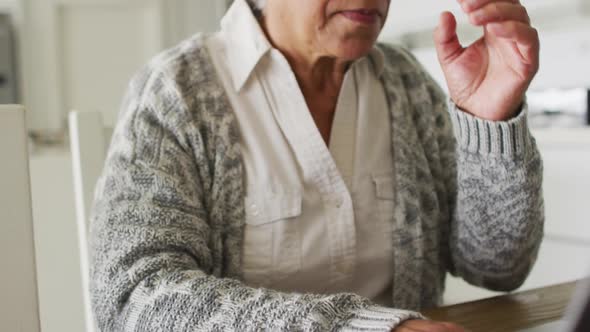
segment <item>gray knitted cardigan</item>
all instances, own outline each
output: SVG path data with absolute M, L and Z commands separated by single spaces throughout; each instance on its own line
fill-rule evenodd
M 95 318 L 102 331 L 223 331 L 286 330 L 315 331 L 350 330 L 388 331 L 406 319 L 417 317 L 415 312 L 382 308 L 355 294 L 298 294 L 251 288 L 241 282 L 241 251 L 244 221 L 244 174 L 240 152 L 240 135 L 233 112 L 204 44 L 205 35 L 198 35 L 157 57 L 132 80 L 111 145 L 103 174 L 98 184 L 91 226 L 91 294 Z M 390 106 L 393 154 L 395 158 L 395 213 L 391 218 L 394 255 L 393 301 L 395 308 L 417 310 L 438 305 L 447 271 L 462 277 L 470 283 L 496 290 L 512 290 L 521 285 L 535 261 L 543 231 L 543 205 L 541 191 L 542 166 L 538 151 L 527 127 L 525 111 L 509 122 L 486 122 L 453 108 L 447 111 L 447 99 L 439 88 L 410 54 L 397 47 L 379 45 L 386 57 L 383 83 Z

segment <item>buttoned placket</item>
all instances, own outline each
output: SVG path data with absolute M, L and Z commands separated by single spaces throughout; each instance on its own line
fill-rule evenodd
M 337 111 L 334 116 L 331 133 L 329 150 L 340 173 L 349 191 L 353 192 L 353 175 L 355 174 L 354 163 L 355 163 L 358 111 L 359 107 L 358 102 L 358 93 L 356 73 L 356 63 L 353 63 L 345 75 L 337 103 Z

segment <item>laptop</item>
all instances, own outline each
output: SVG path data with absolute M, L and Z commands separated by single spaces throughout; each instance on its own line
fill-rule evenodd
M 518 331 L 521 332 L 590 332 L 590 278 L 580 284 L 577 288 L 566 312 L 564 319 L 557 321 L 541 325 L 531 328 Z

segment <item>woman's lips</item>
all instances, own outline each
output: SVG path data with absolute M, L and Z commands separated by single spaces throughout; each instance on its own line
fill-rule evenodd
M 376 23 L 380 15 L 379 15 L 378 11 L 374 10 L 350 10 L 346 11 L 342 11 L 341 14 L 345 17 L 353 21 L 364 24 L 372 24 Z

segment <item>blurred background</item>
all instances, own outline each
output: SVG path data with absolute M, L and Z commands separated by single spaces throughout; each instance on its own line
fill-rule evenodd
M 68 113 L 73 110 L 99 112 L 107 136 L 115 124 L 120 102 L 130 77 L 155 54 L 197 32 L 215 31 L 230 1 L 220 0 L 0 0 L 0 104 L 20 103 L 26 106 L 30 140 L 32 192 L 41 325 L 44 332 L 84 331 L 84 317 L 74 194 L 67 122 Z M 546 234 L 538 262 L 523 290 L 576 279 L 588 275 L 590 264 L 590 220 L 587 208 L 590 202 L 590 0 L 523 0 L 541 37 L 541 68 L 528 93 L 531 128 L 540 146 L 545 162 Z M 444 88 L 445 83 L 436 58 L 431 36 L 441 11 L 450 10 L 457 15 L 461 40 L 468 43 L 480 37 L 482 30 L 470 27 L 455 0 L 423 0 L 393 1 L 387 25 L 382 32 L 381 41 L 402 44 L 410 49 Z M 494 295 L 477 289 L 450 277 L 444 303 L 457 303 Z

